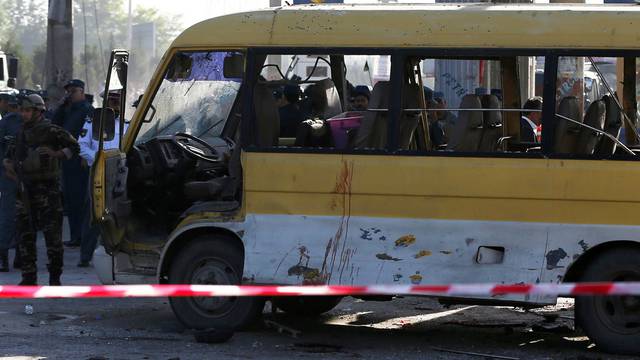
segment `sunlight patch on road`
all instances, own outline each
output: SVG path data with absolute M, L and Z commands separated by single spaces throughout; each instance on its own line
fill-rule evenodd
M 374 320 L 367 324 L 353 324 L 361 319 L 359 318 L 364 315 L 372 314 L 372 311 L 360 312 L 342 315 L 327 320 L 325 323 L 331 325 L 335 325 L 361 327 L 367 327 L 379 329 L 397 329 L 415 324 L 429 321 L 448 316 L 476 307 L 477 306 L 468 306 L 462 308 L 444 311 L 433 313 L 402 317 L 393 318 L 377 322 Z
M 401 328 L 405 326 L 412 325 L 418 323 L 429 321 L 448 316 L 470 309 L 474 308 L 476 306 L 469 306 L 461 308 L 434 313 L 417 315 L 413 316 L 393 318 L 382 322 L 370 324 L 365 326 L 374 328 L 383 329 L 396 329 Z

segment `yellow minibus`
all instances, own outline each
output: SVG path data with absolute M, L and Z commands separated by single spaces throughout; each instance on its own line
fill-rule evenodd
M 637 126 L 638 58 L 640 54 L 640 7 L 632 5 L 519 4 L 343 5 L 328 4 L 280 7 L 213 18 L 190 27 L 177 37 L 164 56 L 142 97 L 118 149 L 100 151 L 93 169 L 93 212 L 102 229 L 102 246 L 96 254 L 96 267 L 104 283 L 275 284 L 354 284 L 545 283 L 640 280 L 640 150 Z M 626 353 L 640 353 L 640 298 L 631 296 L 576 298 L 576 321 L 602 350 Z M 190 328 L 243 327 L 261 314 L 265 298 L 171 298 L 170 302 L 178 319 Z M 450 303 L 502 304 L 532 307 L 555 304 L 556 297 L 512 294 L 499 296 L 440 299 Z M 315 297 L 272 300 L 274 305 L 287 312 L 310 315 L 331 310 L 340 298 Z M 126 93 L 127 51 L 114 51 L 107 84 L 120 83 Z M 111 137 L 106 114 L 98 139 Z

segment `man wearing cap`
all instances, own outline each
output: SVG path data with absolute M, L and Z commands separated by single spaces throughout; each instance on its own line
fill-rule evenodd
M 305 118 L 300 107 L 299 102 L 301 94 L 301 90 L 297 85 L 291 84 L 286 84 L 282 90 L 279 100 L 279 109 L 278 109 L 280 121 L 280 137 L 296 137 L 297 130 L 299 125 Z
M 15 216 L 16 186 L 15 182 L 5 176 L 2 168 L 0 165 L 0 272 L 5 272 L 9 271 L 9 259 L 8 252 L 11 247 L 13 247 L 15 231 Z M 10 139 L 15 139 L 22 122 L 19 112 L 18 101 L 14 95 L 0 94 L 0 112 L 3 116 L 0 120 L 0 156 L 4 157 L 9 145 Z M 14 267 L 20 267 L 20 262 L 17 250 L 14 260 Z
M 81 240 L 83 219 L 85 215 L 83 205 L 85 193 L 86 193 L 89 173 L 87 168 L 81 166 L 81 160 L 79 156 L 75 156 L 62 162 L 62 184 L 64 204 L 69 222 L 70 236 L 70 240 L 64 244 L 71 246 L 79 246 Z M 90 103 L 86 99 L 84 91 L 85 86 L 83 81 L 76 79 L 72 79 L 64 87 L 67 94 L 63 103 L 57 110 L 53 117 L 53 124 L 57 125 L 63 128 L 77 140 L 79 137 L 87 118 L 93 116 L 93 109 Z
M 80 153 L 77 141 L 64 129 L 49 122 L 43 115 L 46 109 L 43 99 L 38 94 L 30 94 L 21 101 L 21 113 L 23 124 L 18 133 L 14 150 L 5 155 L 3 163 L 7 176 L 17 181 L 18 189 L 16 204 L 16 228 L 18 236 L 18 247 L 21 254 L 22 266 L 22 280 L 19 285 L 37 285 L 37 273 L 36 260 L 37 256 L 36 237 L 38 229 L 43 231 L 47 249 L 49 278 L 49 285 L 59 285 L 63 266 L 62 223 L 63 218 L 61 192 L 59 188 L 60 164 L 61 159 L 70 159 Z
M 91 213 L 91 186 L 88 185 L 88 190 L 85 196 L 84 205 L 86 215 L 83 222 L 83 226 L 82 237 L 80 246 L 81 254 L 80 261 L 77 266 L 80 267 L 88 267 L 93 256 L 99 234 L 99 228 L 92 224 Z M 93 125 L 98 123 L 99 119 L 89 119 L 84 126 L 79 140 L 80 152 L 80 156 L 85 167 L 90 168 L 94 163 L 96 152 L 98 151 L 99 141 L 93 139 Z M 105 150 L 119 148 L 120 130 L 119 124 L 120 118 L 121 89 L 115 89 L 109 91 L 107 99 L 109 108 L 113 109 L 115 113 L 115 134 L 112 140 L 103 142 L 103 147 Z M 128 124 L 125 119 L 124 133 L 126 133 Z M 100 95 L 105 96 L 103 91 Z M 90 178 L 88 184 L 92 183 Z
M 371 94 L 369 89 L 366 85 L 357 85 L 353 90 L 351 94 L 352 98 L 353 110 L 358 111 L 367 111 L 369 102 Z

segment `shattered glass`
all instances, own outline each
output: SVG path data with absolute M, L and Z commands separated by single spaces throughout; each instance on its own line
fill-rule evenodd
M 157 92 L 152 103 L 156 110 L 156 114 L 150 123 L 143 124 L 140 134 L 136 142 L 144 142 L 158 136 L 175 134 L 179 132 L 190 134 L 199 137 L 215 137 L 220 135 L 224 127 L 241 85 L 241 79 L 224 77 L 223 66 L 226 52 L 197 52 L 186 54 L 182 53 L 179 65 L 170 67 Z

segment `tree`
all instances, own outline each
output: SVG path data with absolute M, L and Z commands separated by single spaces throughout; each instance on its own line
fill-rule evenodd
M 31 57 L 35 49 L 42 44 L 45 38 L 46 30 L 46 8 L 44 0 L 0 0 L 0 8 L 4 9 L 6 14 L 0 17 L 0 48 L 5 52 L 17 57 L 19 61 L 17 84 L 18 87 L 33 87 L 32 74 L 34 69 Z
M 76 1 L 74 11 L 74 36 L 76 59 L 76 76 L 87 77 L 88 91 L 98 94 L 102 89 L 106 75 L 106 70 L 111 48 L 127 48 L 128 24 L 123 0 L 113 0 L 108 2 L 84 0 Z M 153 22 L 156 28 L 158 54 L 147 54 L 138 57 L 138 49 L 130 49 L 131 53 L 129 77 L 129 93 L 132 99 L 146 85 L 159 59 L 159 54 L 165 51 L 180 29 L 179 17 L 163 15 L 155 9 L 138 6 L 133 13 L 132 20 L 133 24 Z M 87 44 L 93 44 L 85 46 L 85 38 Z
M 128 26 L 124 0 L 101 1 L 97 0 L 75 0 L 73 4 L 74 28 L 74 77 L 85 79 L 89 87 L 87 91 L 98 94 L 102 88 L 105 79 L 107 62 L 112 48 L 125 48 L 127 44 Z M 19 70 L 18 87 L 31 87 L 42 83 L 45 57 L 48 4 L 48 0 L 0 0 L 0 8 L 2 12 L 0 19 L 0 50 L 16 55 L 20 61 Z M 148 80 L 158 60 L 180 29 L 179 17 L 164 15 L 155 9 L 138 6 L 133 13 L 133 23 L 155 22 L 158 53 L 150 56 L 136 56 L 136 49 L 132 49 L 132 57 L 130 67 L 136 71 L 130 71 L 130 83 L 137 88 L 143 87 Z

